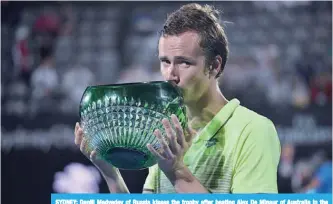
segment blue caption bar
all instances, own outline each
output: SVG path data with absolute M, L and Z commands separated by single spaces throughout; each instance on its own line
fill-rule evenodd
M 332 204 L 332 194 L 51 194 L 51 204 Z

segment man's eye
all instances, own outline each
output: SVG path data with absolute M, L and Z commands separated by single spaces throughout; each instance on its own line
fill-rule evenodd
M 180 63 L 182 64 L 180 65 L 190 66 L 192 64 L 189 62 L 184 61 Z
M 170 61 L 168 60 L 161 60 L 161 62 L 166 64 L 170 64 Z

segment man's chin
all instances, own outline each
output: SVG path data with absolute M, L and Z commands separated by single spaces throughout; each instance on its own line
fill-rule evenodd
M 188 95 L 186 89 L 182 88 L 181 86 L 177 86 L 181 92 L 184 99 L 185 97 L 186 96 Z
M 193 102 L 193 98 L 188 94 L 184 93 L 183 96 L 183 100 L 185 105 L 191 103 L 192 100 Z
M 187 104 L 191 102 L 192 100 L 193 102 L 193 96 L 190 95 L 194 95 L 189 93 L 191 92 L 187 89 L 186 89 L 180 85 L 178 87 L 181 91 L 184 103 Z

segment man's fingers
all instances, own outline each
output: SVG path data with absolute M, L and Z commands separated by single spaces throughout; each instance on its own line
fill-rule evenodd
M 90 152 L 88 152 L 87 147 L 87 141 L 84 137 L 83 129 L 80 126 L 78 122 L 77 122 L 75 126 L 75 133 L 74 131 L 75 137 L 75 143 L 78 147 L 79 145 L 80 150 L 86 157 L 92 161 L 96 160 L 96 156 L 97 154 L 96 150 L 94 150 Z
M 80 150 L 81 152 L 85 152 L 85 150 L 86 140 L 84 139 L 82 139 L 82 142 L 80 144 Z
M 83 138 L 81 143 L 80 146 L 80 151 L 86 156 L 90 159 L 90 152 L 87 151 L 87 140 Z
M 168 138 L 166 139 L 171 139 L 171 138 L 173 135 L 173 133 L 171 125 L 168 119 L 163 119 L 162 122 L 164 128 L 167 135 L 168 136 L 170 137 Z
M 166 158 L 170 158 L 174 155 L 173 154 L 170 149 L 169 146 L 163 138 L 161 133 L 160 130 L 155 130 L 154 134 L 157 138 L 162 147 L 161 149 L 162 151 L 161 155 Z
M 180 146 L 183 147 L 186 141 L 185 142 L 185 137 L 180 123 L 177 117 L 173 114 L 171 116 L 172 121 L 173 121 L 177 137 L 177 141 Z
M 74 136 L 75 135 L 74 141 L 76 145 L 80 145 L 81 144 L 82 136 L 82 135 L 78 133 L 80 133 L 80 129 L 81 129 L 78 122 L 77 122 L 75 126 Z
M 177 139 L 174 133 L 170 123 L 168 119 L 163 119 L 162 122 L 163 126 L 165 130 L 167 141 L 168 141 L 170 150 L 175 153 L 177 150 Z
M 96 160 L 97 152 L 96 150 L 93 150 L 90 155 L 90 160 L 94 162 Z
M 197 133 L 197 132 L 188 126 L 186 128 L 186 132 L 189 134 L 188 137 L 185 138 L 187 143 L 191 143 L 194 137 Z
M 79 129 L 80 125 L 79 126 L 79 122 L 76 122 L 75 128 L 75 132 Z
M 77 136 L 77 132 L 79 127 L 78 122 L 77 122 L 74 129 L 74 137 L 75 135 L 74 141 L 76 145 L 78 145 Z
M 84 136 L 83 130 L 79 127 L 76 131 L 75 134 L 75 143 L 76 145 L 80 145 Z
M 161 160 L 167 159 L 165 157 L 161 155 L 158 151 L 155 150 L 151 144 L 147 144 L 147 147 L 150 152 L 154 155 Z

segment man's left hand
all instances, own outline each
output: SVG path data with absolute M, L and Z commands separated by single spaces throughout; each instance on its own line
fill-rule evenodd
M 184 155 L 190 146 L 194 135 L 194 131 L 189 128 L 186 129 L 186 132 L 190 135 L 185 136 L 184 132 L 178 119 L 175 115 L 171 115 L 171 119 L 174 125 L 175 130 L 173 131 L 172 127 L 168 119 L 162 119 L 162 123 L 165 130 L 167 143 L 163 140 L 162 135 L 160 130 L 155 130 L 154 133 L 158 140 L 161 145 L 159 151 L 155 150 L 151 144 L 148 144 L 147 147 L 150 151 L 157 159 L 158 164 L 161 170 L 167 175 L 174 175 L 177 171 L 181 171 L 185 166 L 183 161 Z

